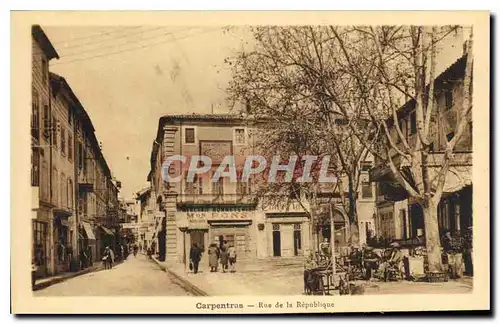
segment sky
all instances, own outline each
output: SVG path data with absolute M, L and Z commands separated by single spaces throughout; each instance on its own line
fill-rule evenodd
M 50 62 L 50 71 L 65 77 L 91 118 L 98 139 L 102 144 L 103 154 L 115 178 L 122 182 L 121 196 L 127 199 L 133 198 L 134 194 L 148 184 L 146 179 L 150 168 L 150 153 L 160 117 L 167 114 L 188 113 L 215 113 L 229 112 L 224 90 L 230 77 L 230 72 L 223 59 L 236 54 L 250 37 L 249 30 L 242 28 L 179 26 L 61 27 L 42 26 L 61 58 Z
M 166 26 L 72 27 L 42 26 L 61 58 L 50 63 L 50 70 L 64 77 L 68 82 L 88 113 L 96 130 L 98 141 L 102 142 L 103 154 L 115 178 L 122 182 L 121 196 L 127 199 L 133 198 L 140 189 L 148 185 L 146 179 L 150 169 L 150 155 L 153 141 L 156 135 L 159 118 L 166 114 L 189 113 L 227 113 L 230 108 L 226 102 L 225 89 L 230 78 L 230 70 L 223 60 L 250 46 L 251 36 L 249 29 L 240 27 Z M 451 35 L 451 39 L 443 41 L 443 47 L 439 54 L 437 72 L 441 72 L 461 55 L 463 35 Z

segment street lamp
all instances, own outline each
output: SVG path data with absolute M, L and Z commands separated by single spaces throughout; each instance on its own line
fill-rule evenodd
M 333 208 L 332 204 L 329 204 L 330 222 L 330 227 L 331 235 L 330 242 L 332 261 L 332 272 L 334 276 L 336 273 L 336 267 L 335 248 L 335 232 L 334 221 Z
M 186 251 L 186 241 L 185 236 L 186 238 L 185 232 L 186 232 L 188 227 L 186 226 L 182 226 L 184 227 L 179 227 L 179 229 L 183 234 L 183 262 L 185 267 L 185 271 L 187 272 Z

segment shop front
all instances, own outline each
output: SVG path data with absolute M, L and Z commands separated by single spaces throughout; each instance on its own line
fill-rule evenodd
M 210 244 L 215 244 L 219 247 L 226 243 L 227 246 L 232 245 L 236 248 L 238 258 L 243 259 L 251 258 L 255 256 L 255 249 L 252 243 L 252 218 L 254 213 L 251 208 L 234 206 L 226 207 L 211 206 L 213 207 L 193 207 L 187 208 L 182 211 L 177 212 L 178 226 L 180 233 L 178 236 L 178 250 L 183 252 L 179 257 L 179 261 L 184 262 L 186 259 L 190 249 L 195 243 L 205 252 Z
M 265 217 L 266 217 L 265 223 L 260 226 L 266 233 L 267 249 L 266 253 L 268 257 L 293 257 L 304 256 L 306 251 L 309 249 L 309 219 L 306 213 L 298 212 L 285 212 L 281 213 L 266 213 Z
M 79 252 L 81 250 L 80 261 L 85 265 L 83 266 L 88 266 L 92 264 L 95 259 L 97 248 L 96 244 L 97 244 L 96 238 L 91 224 L 87 222 L 82 222 L 80 228 Z M 83 252 L 86 256 L 84 261 L 83 256 Z
M 321 241 L 324 242 L 326 238 L 330 244 L 333 241 L 337 253 L 346 253 L 349 242 L 349 222 L 346 215 L 336 208 L 331 208 L 327 205 L 321 209 L 315 221 L 314 230 L 314 234 L 317 238 L 316 243 L 316 247 L 319 251 Z M 332 220 L 334 232 L 332 236 Z
M 101 225 L 100 227 L 99 225 L 99 234 L 100 238 L 99 243 L 99 255 L 97 256 L 100 260 L 100 258 L 103 254 L 106 247 L 108 246 L 111 248 L 115 249 L 116 242 L 115 241 L 115 235 L 111 230 L 106 227 Z
M 68 218 L 71 214 L 61 210 L 54 210 L 54 226 L 53 230 L 54 254 L 54 261 L 55 273 L 59 273 L 66 272 L 70 270 L 70 266 L 71 260 L 73 256 L 73 247 L 71 243 L 72 232 L 70 231 L 70 227 L 69 223 Z

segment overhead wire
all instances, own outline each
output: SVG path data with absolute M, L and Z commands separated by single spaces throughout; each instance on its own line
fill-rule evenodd
M 71 57 L 94 52 L 102 50 L 107 48 L 111 48 L 136 43 L 143 41 L 152 39 L 159 38 L 170 35 L 170 32 L 166 32 L 162 34 L 135 40 L 124 43 L 111 44 L 106 46 L 103 46 L 86 50 L 79 52 L 75 52 L 67 54 L 60 55 L 64 58 Z M 132 36 L 146 33 L 159 30 L 166 27 L 160 27 L 150 30 L 144 31 L 140 33 L 137 33 L 125 35 L 112 39 L 106 41 L 114 41 L 118 39 L 124 39 Z M 177 31 L 178 32 L 184 31 L 186 30 L 193 29 L 193 27 Z M 103 42 L 97 42 L 93 44 L 102 43 Z
M 196 36 L 223 29 L 224 27 L 220 28 L 214 28 L 204 31 L 196 33 L 188 34 L 183 37 L 179 37 L 171 39 L 165 40 L 166 41 L 157 42 L 136 47 L 122 50 L 93 56 L 79 59 L 75 59 L 70 61 L 64 62 L 57 62 L 50 65 L 55 66 L 64 65 L 72 63 L 84 61 L 97 58 L 105 57 L 109 56 L 123 53 L 146 48 L 158 45 L 169 43 L 188 38 Z

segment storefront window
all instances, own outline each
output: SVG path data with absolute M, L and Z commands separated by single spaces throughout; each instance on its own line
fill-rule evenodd
M 36 265 L 43 268 L 46 264 L 47 240 L 47 224 L 39 221 L 33 221 L 33 236 L 34 242 L 33 240 L 34 247 L 33 245 L 34 260 Z

